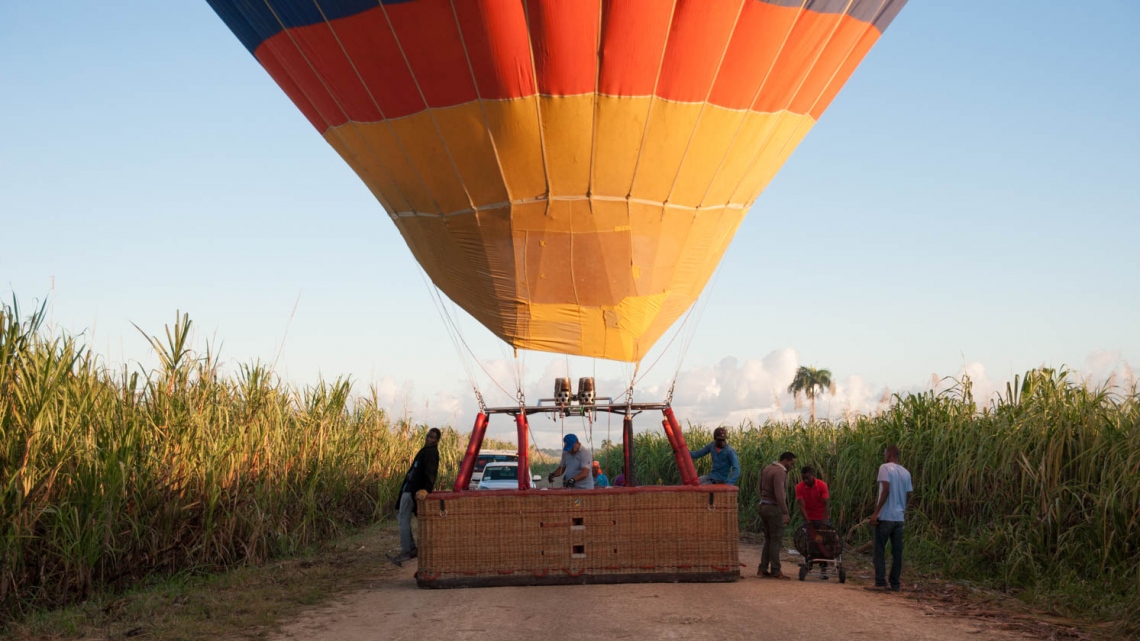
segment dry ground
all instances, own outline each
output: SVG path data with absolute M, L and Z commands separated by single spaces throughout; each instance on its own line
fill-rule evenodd
M 848 553 L 849 581 L 845 586 L 813 577 L 804 582 L 757 579 L 758 547 L 751 543 L 741 544 L 742 580 L 728 584 L 644 584 L 450 590 L 419 590 L 413 581 L 414 562 L 398 569 L 387 562 L 382 554 L 397 545 L 395 526 L 388 522 L 338 540 L 308 554 L 216 575 L 168 580 L 122 595 L 102 595 L 80 605 L 36 616 L 0 630 L 0 638 L 42 641 L 50 639 L 185 641 L 205 639 L 276 639 L 280 641 L 332 641 L 420 639 L 516 639 L 566 641 L 574 639 L 797 639 L 1014 639 L 1035 638 L 1114 639 L 1109 625 L 1082 623 L 1036 613 L 1008 596 L 921 577 L 905 571 L 902 594 L 873 594 L 862 589 L 868 578 L 868 558 Z M 796 571 L 796 557 L 785 556 L 786 572 Z
M 369 589 L 347 596 L 330 605 L 308 613 L 286 626 L 278 639 L 293 641 L 370 641 L 374 639 L 559 639 L 671 639 L 718 640 L 776 638 L 787 641 L 828 639 L 931 640 L 1021 639 L 1027 638 L 977 619 L 933 616 L 905 595 L 867 592 L 852 576 L 846 585 L 811 577 L 805 582 L 762 579 L 754 576 L 760 553 L 755 545 L 742 546 L 743 579 L 733 584 L 645 584 L 429 590 L 416 589 L 413 567 L 404 567 L 389 579 L 375 581 Z M 795 572 L 795 559 L 788 556 L 784 572 Z

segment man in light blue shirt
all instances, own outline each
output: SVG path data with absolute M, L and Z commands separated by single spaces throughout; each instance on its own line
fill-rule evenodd
M 711 454 L 712 468 L 710 474 L 699 477 L 700 484 L 728 484 L 735 485 L 741 470 L 738 456 L 734 449 L 727 443 L 727 430 L 723 427 L 719 427 L 714 430 L 714 440 L 701 449 L 690 453 L 692 459 L 696 460 Z
M 876 508 L 870 519 L 870 523 L 874 529 L 874 547 L 873 562 L 875 574 L 875 586 L 867 586 L 869 590 L 883 591 L 888 589 L 895 592 L 900 591 L 903 550 L 903 524 L 908 495 L 912 490 L 911 476 L 908 470 L 899 464 L 900 450 L 896 445 L 890 445 L 884 452 L 884 464 L 880 466 L 878 473 L 879 495 Z M 885 551 L 888 540 L 891 546 L 892 558 L 889 588 L 888 587 L 885 565 Z

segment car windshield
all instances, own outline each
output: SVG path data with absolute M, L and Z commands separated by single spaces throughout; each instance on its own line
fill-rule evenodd
M 509 454 L 481 454 L 477 457 L 474 469 L 475 472 L 482 472 L 488 463 L 492 462 L 509 461 L 513 461 L 517 460 L 517 455 Z
M 517 479 L 517 466 L 503 466 L 490 466 L 485 469 L 483 479 L 486 480 L 513 480 Z

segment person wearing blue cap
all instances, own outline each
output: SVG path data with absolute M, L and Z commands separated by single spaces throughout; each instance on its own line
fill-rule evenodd
M 576 435 L 571 433 L 563 437 L 564 445 L 559 467 L 548 476 L 548 480 L 552 485 L 555 478 L 561 475 L 563 487 L 579 489 L 594 489 L 594 480 L 592 474 L 592 457 L 590 451 L 583 447 Z

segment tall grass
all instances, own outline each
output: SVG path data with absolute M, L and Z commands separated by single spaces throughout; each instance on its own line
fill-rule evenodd
M 74 337 L 49 335 L 42 329 L 43 307 L 22 318 L 16 303 L 0 307 L 0 622 L 35 606 L 49 606 L 82 599 L 96 589 L 123 587 L 149 574 L 220 568 L 286 553 L 355 525 L 371 521 L 389 512 L 410 459 L 423 442 L 424 428 L 389 420 L 375 394 L 350 400 L 350 382 L 343 378 L 298 390 L 282 384 L 267 367 L 255 362 L 226 377 L 208 344 L 200 355 L 190 348 L 191 322 L 184 314 L 160 337 L 150 338 L 162 365 L 155 372 L 107 368 Z M 464 448 L 459 434 L 448 428 L 441 441 L 441 484 L 451 484 Z
M 1087 388 L 1066 371 L 1034 370 L 1009 385 L 1004 395 L 978 412 L 967 378 L 947 392 L 897 396 L 886 413 L 837 423 L 746 424 L 730 430 L 729 439 L 740 455 L 743 471 L 740 481 L 742 526 L 753 527 L 757 507 L 760 469 L 786 450 L 797 454 L 797 466 L 813 465 L 831 488 L 833 520 L 845 531 L 871 514 L 877 491 L 875 477 L 885 446 L 897 443 L 914 482 L 907 532 L 910 554 L 933 563 L 949 576 L 984 581 L 1069 612 L 1120 620 L 1125 631 L 1140 633 L 1140 396 L 1135 389 Z M 636 476 L 643 483 L 680 482 L 669 446 L 663 435 L 641 434 L 636 438 Z M 710 430 L 690 426 L 685 435 L 695 449 L 712 439 Z M 619 468 L 620 451 L 607 457 L 603 450 L 597 458 Z M 704 458 L 697 470 L 705 474 L 710 463 Z M 798 469 L 789 475 L 789 483 L 798 481 Z

